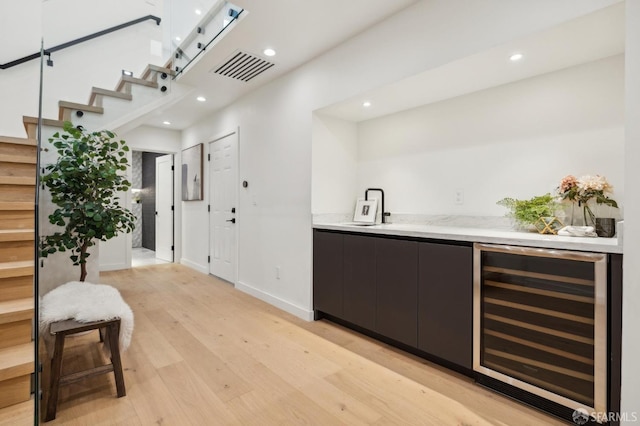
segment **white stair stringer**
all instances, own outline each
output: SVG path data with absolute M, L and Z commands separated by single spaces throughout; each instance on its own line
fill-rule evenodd
M 179 101 L 195 89 L 187 85 L 172 82 L 169 90 L 163 93 L 159 89 L 133 84 L 131 86 L 132 100 L 104 96 L 101 102 L 104 110 L 104 114 L 85 112 L 81 118 L 72 113 L 72 122 L 76 125 L 81 125 L 89 131 L 107 129 L 120 135 L 142 124 L 147 117 L 158 109 L 165 108 Z
M 170 93 L 161 95 L 159 99 L 153 100 L 149 102 L 145 105 L 129 113 L 111 121 L 105 121 L 106 124 L 104 128 L 109 129 L 119 134 L 124 134 L 142 125 L 152 116 L 157 114 L 157 111 L 171 106 L 180 101 L 187 96 L 192 94 L 197 90 L 193 87 L 188 85 L 177 83 L 174 81 L 171 85 Z

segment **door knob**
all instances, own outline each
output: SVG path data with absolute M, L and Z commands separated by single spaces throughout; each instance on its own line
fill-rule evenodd
M 226 222 L 236 223 L 236 219 L 234 218 L 233 218 L 229 220 L 226 220 Z

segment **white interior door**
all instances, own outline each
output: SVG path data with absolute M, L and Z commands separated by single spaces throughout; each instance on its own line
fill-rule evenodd
M 236 280 L 236 255 L 237 235 L 236 231 L 237 203 L 237 132 L 229 135 L 210 143 L 209 148 L 210 157 L 209 161 L 210 215 L 210 241 L 209 248 L 210 260 L 209 273 L 235 284 Z
M 155 227 L 156 258 L 167 261 L 173 262 L 173 178 L 173 155 L 165 155 L 156 158 L 156 184 L 155 188 L 156 198 L 156 205 L 155 210 L 156 214 Z

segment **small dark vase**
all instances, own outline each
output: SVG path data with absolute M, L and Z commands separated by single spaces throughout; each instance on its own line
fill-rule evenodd
M 595 218 L 595 228 L 596 234 L 600 237 L 612 238 L 616 233 L 616 222 L 614 218 Z

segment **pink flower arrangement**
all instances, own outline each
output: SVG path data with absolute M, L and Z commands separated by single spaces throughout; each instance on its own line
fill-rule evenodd
M 595 221 L 595 216 L 587 203 L 594 198 L 597 204 L 605 204 L 615 208 L 618 207 L 617 202 L 607 195 L 613 193 L 613 186 L 609 184 L 605 177 L 599 175 L 593 176 L 587 175 L 583 176 L 578 179 L 572 175 L 567 175 L 561 181 L 557 191 L 561 199 L 573 202 L 577 202 L 578 206 L 582 206 L 585 223 L 587 225 L 587 214 L 593 224 Z
M 575 195 L 575 188 L 577 190 L 578 182 L 575 176 L 571 175 L 567 175 L 562 179 L 558 189 L 559 194 L 561 195 L 563 199 L 568 199 L 572 200 Z

